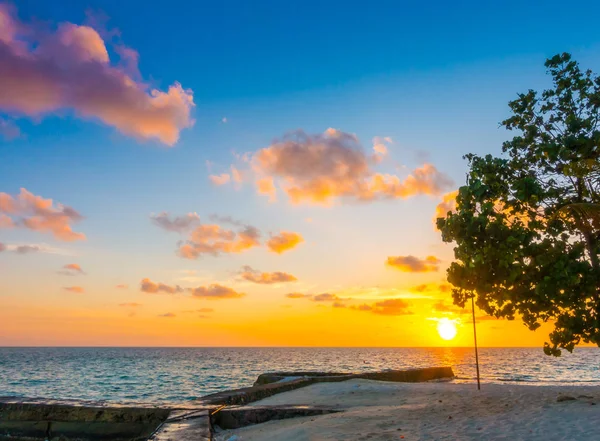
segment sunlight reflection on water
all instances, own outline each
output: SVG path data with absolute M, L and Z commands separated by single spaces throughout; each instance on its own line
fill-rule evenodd
M 204 395 L 222 390 L 252 385 L 258 375 L 265 372 L 283 370 L 324 371 L 369 371 L 451 365 L 459 382 L 471 382 L 475 374 L 473 349 L 469 348 L 0 348 L 0 396 L 17 396 L 126 402 L 173 403 L 192 400 Z M 600 350 L 596 348 L 578 348 L 575 353 L 556 358 L 545 356 L 540 348 L 481 348 L 480 353 L 481 374 L 484 382 L 500 382 L 540 384 L 600 384 Z

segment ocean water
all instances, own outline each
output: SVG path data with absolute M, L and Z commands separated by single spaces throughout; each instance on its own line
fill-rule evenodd
M 451 365 L 459 382 L 472 382 L 475 377 L 473 348 L 0 348 L 0 396 L 10 396 L 127 403 L 181 403 L 196 399 L 206 394 L 239 387 L 251 386 L 259 374 L 272 371 L 367 371 Z M 559 358 L 545 356 L 540 348 L 480 348 L 481 377 L 484 382 L 544 385 L 553 384 L 600 385 L 600 348 L 577 348 L 574 354 L 566 354 Z

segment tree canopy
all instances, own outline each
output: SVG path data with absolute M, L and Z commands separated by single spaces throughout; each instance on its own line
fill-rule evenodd
M 554 328 L 544 346 L 544 352 L 549 355 L 560 355 L 563 349 L 571 352 L 580 342 L 600 344 L 600 229 L 600 166 L 598 161 L 600 148 L 600 78 L 589 70 L 583 72 L 569 54 L 563 53 L 547 60 L 545 66 L 554 86 L 540 93 L 530 90 L 509 103 L 512 115 L 500 124 L 516 134 L 512 139 L 503 143 L 501 157 L 466 155 L 469 167 L 466 185 L 459 188 L 455 210 L 448 212 L 446 217 L 436 219 L 444 241 L 455 243 L 455 260 L 448 269 L 448 280 L 454 287 L 452 292 L 454 303 L 462 307 L 473 296 L 478 306 L 490 315 L 511 319 L 519 316 L 530 330 L 535 330 L 544 322 L 553 322 Z

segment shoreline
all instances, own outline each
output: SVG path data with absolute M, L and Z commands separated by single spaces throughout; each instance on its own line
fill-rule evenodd
M 594 439 L 594 429 L 600 422 L 600 386 L 572 385 L 496 384 L 483 382 L 481 391 L 477 391 L 475 383 L 455 382 L 453 370 L 448 367 L 359 373 L 329 372 L 279 372 L 260 375 L 251 387 L 225 391 L 205 396 L 198 400 L 172 406 L 145 404 L 134 406 L 103 402 L 75 402 L 68 400 L 20 399 L 0 397 L 0 440 L 64 440 L 165 441 L 169 440 L 238 441 L 386 440 L 397 439 L 485 439 L 578 440 Z M 573 430 L 552 429 L 554 424 L 575 426 Z

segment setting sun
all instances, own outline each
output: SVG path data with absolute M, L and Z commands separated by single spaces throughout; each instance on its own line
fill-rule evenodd
M 442 339 L 447 340 L 451 340 L 455 337 L 457 333 L 457 329 L 454 321 L 447 318 L 443 318 L 438 321 L 437 329 L 439 334 Z

